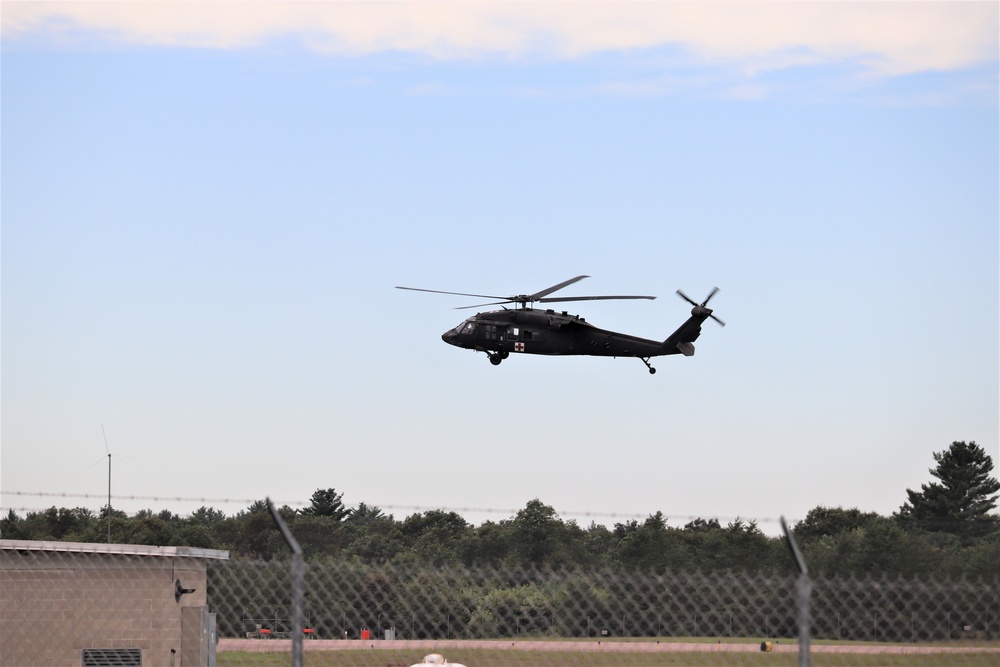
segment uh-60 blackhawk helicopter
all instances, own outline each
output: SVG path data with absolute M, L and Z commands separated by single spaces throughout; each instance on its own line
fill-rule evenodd
M 397 286 L 398 289 L 499 300 L 488 303 L 461 307 L 457 309 L 499 305 L 503 309 L 478 313 L 442 335 L 444 342 L 458 347 L 486 353 L 492 364 L 498 365 L 512 353 L 551 355 L 583 355 L 639 358 L 653 375 L 657 370 L 648 363 L 651 357 L 678 354 L 691 357 L 695 351 L 693 343 L 700 336 L 702 324 L 708 317 L 725 326 L 707 305 L 718 291 L 717 287 L 699 304 L 677 289 L 677 294 L 692 305 L 691 316 L 675 331 L 663 341 L 647 339 L 595 327 L 579 316 L 547 309 L 534 309 L 531 304 L 598 300 L 653 299 L 657 297 L 632 295 L 563 297 L 551 298 L 547 296 L 588 276 L 580 275 L 533 294 L 502 297 Z M 509 304 L 516 304 L 514 309 L 505 308 Z

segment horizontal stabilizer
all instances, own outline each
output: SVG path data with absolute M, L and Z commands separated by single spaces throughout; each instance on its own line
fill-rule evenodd
M 685 356 L 693 356 L 695 353 L 695 348 L 693 344 L 689 342 L 678 342 L 676 346 L 679 351 Z

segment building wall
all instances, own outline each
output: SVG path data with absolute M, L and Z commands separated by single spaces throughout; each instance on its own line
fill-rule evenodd
M 144 667 L 182 667 L 181 607 L 206 605 L 206 562 L 202 559 L 138 555 L 0 550 L 0 664 L 24 667 L 80 667 L 83 648 L 142 648 Z M 185 588 L 197 589 L 175 601 L 175 582 L 178 578 Z

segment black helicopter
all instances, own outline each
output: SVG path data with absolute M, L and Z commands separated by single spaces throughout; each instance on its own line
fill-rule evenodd
M 588 276 L 580 275 L 533 294 L 507 297 L 453 292 L 397 286 L 398 289 L 500 300 L 495 302 L 461 307 L 457 309 L 501 305 L 501 310 L 477 313 L 441 336 L 447 344 L 487 353 L 492 365 L 498 365 L 512 353 L 551 355 L 584 355 L 640 358 L 652 374 L 657 370 L 648 363 L 651 357 L 678 354 L 692 356 L 695 351 L 693 343 L 700 335 L 702 324 L 708 317 L 725 326 L 707 305 L 719 290 L 716 286 L 700 305 L 678 289 L 677 294 L 693 306 L 689 319 L 663 341 L 650 340 L 599 328 L 587 323 L 584 318 L 550 309 L 536 310 L 530 304 L 598 300 L 655 299 L 655 296 L 586 296 L 551 298 L 547 296 Z M 506 304 L 516 304 L 515 309 L 506 309 Z

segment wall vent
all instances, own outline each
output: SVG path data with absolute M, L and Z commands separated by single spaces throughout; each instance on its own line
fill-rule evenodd
M 136 648 L 110 649 L 93 648 L 82 650 L 82 667 L 142 667 L 142 649 Z

